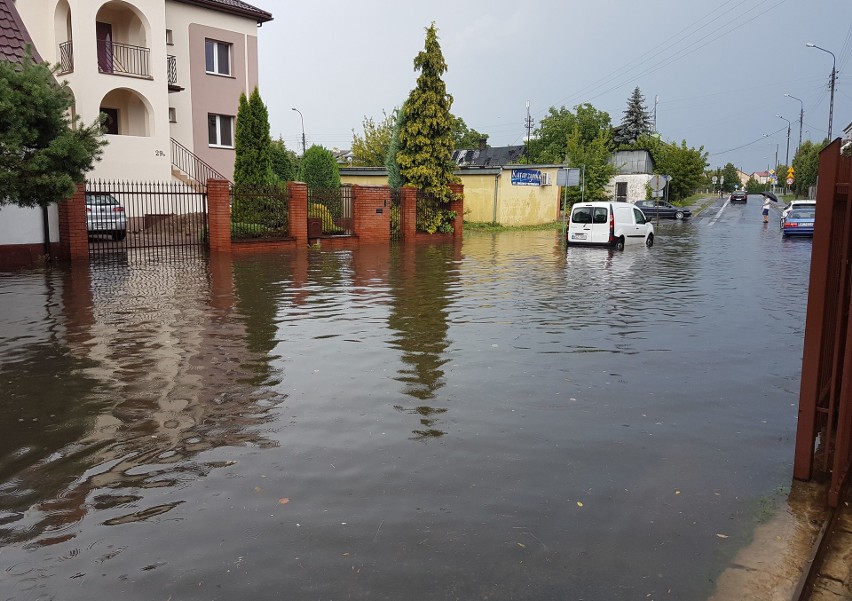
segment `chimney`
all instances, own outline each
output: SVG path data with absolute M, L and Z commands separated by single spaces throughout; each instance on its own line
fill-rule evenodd
M 479 140 L 479 150 L 480 152 L 486 150 L 487 144 L 487 138 L 485 137 L 480 137 Z

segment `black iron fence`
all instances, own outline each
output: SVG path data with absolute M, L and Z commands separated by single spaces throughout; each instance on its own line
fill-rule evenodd
M 286 184 L 282 184 L 263 187 L 253 186 L 233 186 L 231 192 L 231 234 L 232 240 L 265 238 L 285 238 L 290 236 L 289 211 L 289 193 Z
M 418 190 L 416 205 L 416 231 L 421 232 L 426 232 L 431 234 L 438 233 L 452 233 L 455 213 L 451 211 L 448 204 L 443 197 Z
M 125 262 L 129 259 L 153 258 L 158 260 L 202 256 L 207 253 L 207 195 L 183 184 L 87 181 L 85 194 L 90 258 L 105 261 Z
M 351 185 L 344 185 L 339 188 L 327 189 L 308 189 L 308 219 L 310 224 L 311 220 L 321 221 L 322 235 L 327 236 L 332 235 L 349 236 L 353 234 L 354 209 Z M 312 229 L 309 224 L 309 237 Z
M 401 190 L 390 188 L 390 236 L 392 241 L 398 241 L 402 239 L 401 206 Z

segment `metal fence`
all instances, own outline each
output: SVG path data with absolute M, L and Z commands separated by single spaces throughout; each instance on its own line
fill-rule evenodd
M 352 190 L 351 185 L 344 185 L 339 188 L 327 189 L 308 189 L 308 220 L 320 220 L 322 229 L 322 235 L 327 236 L 333 235 L 346 236 L 351 236 L 353 232 L 354 210 Z
M 149 48 L 115 42 L 108 40 L 97 40 L 97 48 L 99 72 L 106 73 L 122 74 L 146 77 L 150 76 L 149 60 L 150 52 Z
M 815 471 L 830 477 L 828 504 L 836 508 L 842 499 L 842 492 L 852 470 L 852 354 L 852 278 L 848 267 L 852 261 L 852 159 L 840 155 L 839 138 L 820 152 L 816 200 L 817 212 L 812 250 L 802 368 L 800 402 L 793 476 L 808 481 Z
M 129 259 L 150 258 L 158 260 L 202 256 L 207 254 L 207 195 L 184 184 L 87 181 L 85 193 L 90 260 L 125 262 Z
M 392 241 L 398 241 L 402 239 L 401 205 L 401 190 L 390 188 L 390 237 Z
M 453 220 L 451 218 L 449 205 L 442 197 L 418 190 L 416 204 L 416 231 L 421 232 L 436 233 L 451 233 Z
M 263 187 L 242 185 L 244 186 L 233 186 L 231 190 L 231 234 L 232 240 L 265 238 L 285 238 L 290 236 L 289 211 L 289 193 L 286 185 L 276 185 Z

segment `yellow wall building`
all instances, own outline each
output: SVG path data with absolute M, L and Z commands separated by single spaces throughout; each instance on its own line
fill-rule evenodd
M 556 184 L 556 174 L 561 165 L 513 165 L 504 167 L 483 167 L 469 166 L 461 167 L 455 172 L 464 186 L 464 220 L 470 222 L 486 222 L 509 226 L 535 225 L 553 222 L 559 220 L 560 200 L 560 189 Z M 372 167 L 362 168 L 340 168 L 341 183 L 364 185 L 387 185 L 387 171 L 383 168 Z

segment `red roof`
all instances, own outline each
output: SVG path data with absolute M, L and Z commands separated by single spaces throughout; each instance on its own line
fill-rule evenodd
M 41 58 L 36 49 L 18 13 L 12 0 L 0 0 L 0 59 L 15 62 L 21 62 L 25 54 L 25 49 L 28 44 L 31 48 L 32 58 L 37 62 L 41 62 Z

